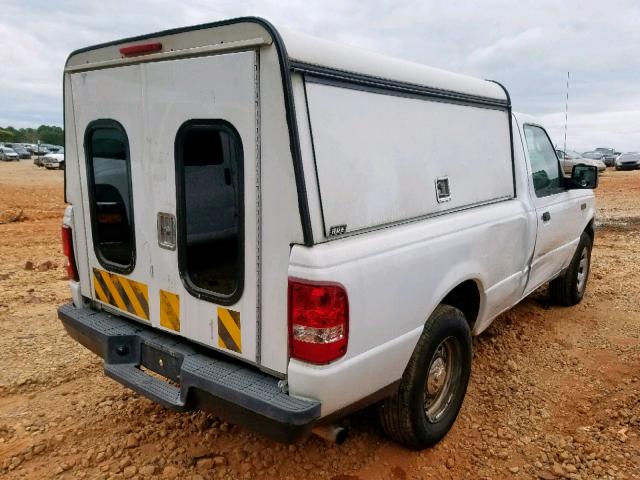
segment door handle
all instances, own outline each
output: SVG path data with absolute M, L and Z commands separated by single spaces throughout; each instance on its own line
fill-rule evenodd
M 542 217 L 541 217 L 544 222 L 546 222 L 550 221 L 551 217 L 550 213 L 547 211 L 542 214 Z

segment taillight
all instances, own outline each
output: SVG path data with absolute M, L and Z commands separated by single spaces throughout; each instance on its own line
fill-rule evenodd
M 63 225 L 61 229 L 62 245 L 64 254 L 67 258 L 67 275 L 69 279 L 75 281 L 79 281 L 79 278 L 77 270 L 74 251 L 73 246 L 73 241 L 72 230 L 68 225 Z
M 341 357 L 346 353 L 348 341 L 349 312 L 347 291 L 341 285 L 329 283 L 317 283 L 300 280 L 289 279 L 289 332 L 291 356 L 297 359 L 316 364 L 326 364 Z

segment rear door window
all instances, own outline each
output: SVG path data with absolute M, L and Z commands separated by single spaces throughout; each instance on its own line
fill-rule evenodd
M 233 304 L 241 295 L 243 276 L 243 203 L 242 198 L 243 160 L 241 140 L 237 132 L 229 123 L 215 120 L 195 120 L 186 122 L 179 130 L 176 139 L 176 165 L 178 240 L 178 249 L 180 273 L 187 289 L 196 296 L 223 304 Z
M 114 120 L 98 120 L 89 124 L 85 138 L 85 153 L 87 161 L 88 184 L 94 249 L 99 262 L 107 269 L 127 274 L 133 270 L 135 261 L 134 218 L 133 210 L 131 174 L 128 139 L 123 126 Z

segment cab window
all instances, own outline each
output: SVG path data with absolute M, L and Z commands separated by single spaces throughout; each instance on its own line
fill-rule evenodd
M 558 158 L 554 149 L 545 130 L 538 126 L 532 125 L 525 125 L 524 130 L 532 174 L 532 178 L 536 196 L 542 197 L 554 194 L 564 190 L 563 185 L 564 181 L 562 172 Z

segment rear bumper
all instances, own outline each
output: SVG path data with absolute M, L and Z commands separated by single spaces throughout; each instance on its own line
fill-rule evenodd
M 59 308 L 58 315 L 69 335 L 84 346 L 104 359 L 104 368 L 107 375 L 135 391 L 168 408 L 178 411 L 197 409 L 207 410 L 235 424 L 242 425 L 281 441 L 290 442 L 308 433 L 320 415 L 321 402 L 289 396 L 278 387 L 278 379 L 248 366 L 225 359 L 212 357 L 205 349 L 183 340 L 107 313 L 66 304 Z M 140 365 L 173 381 L 172 382 L 144 373 Z

